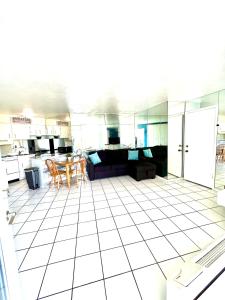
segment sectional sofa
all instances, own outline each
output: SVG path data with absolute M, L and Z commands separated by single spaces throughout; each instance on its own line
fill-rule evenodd
M 158 146 L 132 149 L 103 150 L 93 151 L 87 152 L 87 171 L 90 181 L 97 179 L 125 175 L 130 175 L 133 177 L 134 170 L 136 170 L 138 165 L 139 172 L 143 170 L 146 174 L 146 178 L 154 178 L 155 176 L 153 168 L 155 171 L 156 175 L 163 177 L 167 175 L 167 146 Z M 128 150 L 138 150 L 138 160 L 133 161 L 128 159 Z M 95 165 L 90 161 L 89 155 L 94 153 L 97 152 L 101 162 Z M 143 149 L 151 149 L 153 157 L 149 158 L 144 156 Z M 142 179 L 144 177 L 139 177 Z

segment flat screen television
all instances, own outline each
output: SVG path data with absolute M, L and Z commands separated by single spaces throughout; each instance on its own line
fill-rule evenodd
M 120 138 L 118 137 L 109 137 L 108 139 L 108 143 L 111 144 L 120 144 Z

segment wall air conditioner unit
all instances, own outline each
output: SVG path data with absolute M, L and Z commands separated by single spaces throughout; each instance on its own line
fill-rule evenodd
M 209 288 L 213 288 L 213 284 L 218 277 L 225 271 L 225 235 L 216 240 L 189 261 L 183 263 L 183 264 L 177 272 L 172 278 L 167 280 L 167 300 L 186 300 L 201 299 L 201 295 L 204 299 L 204 292 Z

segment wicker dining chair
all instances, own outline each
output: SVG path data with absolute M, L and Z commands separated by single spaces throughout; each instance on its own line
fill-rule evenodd
M 53 181 L 55 186 L 57 182 L 57 186 L 59 190 L 59 184 L 61 184 L 63 183 L 62 179 L 62 175 L 66 175 L 66 171 L 61 169 L 58 169 L 54 161 L 50 159 L 46 159 L 45 162 L 46 165 L 51 176 L 52 176 L 52 181 L 51 179 L 50 185 L 50 187 Z

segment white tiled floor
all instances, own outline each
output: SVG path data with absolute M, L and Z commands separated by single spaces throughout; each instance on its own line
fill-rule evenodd
M 133 300 L 146 299 L 162 300 L 166 299 L 166 279 L 181 263 L 197 253 L 215 239 L 224 233 L 225 227 L 225 209 L 216 205 L 216 192 L 180 179 L 174 179 L 166 180 L 159 178 L 137 182 L 128 176 L 117 177 L 93 181 L 68 190 L 66 186 L 58 190 L 53 188 L 47 189 L 29 190 L 25 181 L 10 184 L 10 195 L 9 199 L 11 211 L 17 212 L 13 227 L 15 246 L 18 262 L 18 268 L 24 293 L 24 300 L 35 300 L 39 299 L 54 300 L 122 300 L 126 299 Z

